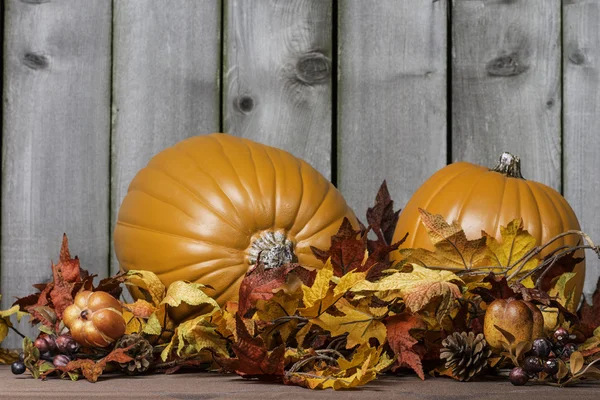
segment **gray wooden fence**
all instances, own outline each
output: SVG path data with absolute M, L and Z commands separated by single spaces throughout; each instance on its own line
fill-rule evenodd
M 50 259 L 56 260 L 63 231 L 69 234 L 72 251 L 81 257 L 84 267 L 103 277 L 119 269 L 111 249 L 111 233 L 122 198 L 132 177 L 156 152 L 189 136 L 221 130 L 283 148 L 303 158 L 335 182 L 361 216 L 384 178 L 400 206 L 429 175 L 451 161 L 464 160 L 492 166 L 503 150 L 521 155 L 525 176 L 561 190 L 576 211 L 585 231 L 600 240 L 600 15 L 600 0 L 36 0 L 5 0 L 3 38 L 2 168 L 0 290 L 3 308 L 32 291 L 31 284 L 50 279 Z M 590 258 L 586 290 L 588 294 L 598 277 L 599 262 Z M 17 337 L 3 344 L 16 348 Z

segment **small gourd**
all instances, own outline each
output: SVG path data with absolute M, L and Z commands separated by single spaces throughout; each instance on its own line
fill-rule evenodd
M 73 338 L 80 344 L 87 347 L 106 347 L 113 343 L 125 333 L 126 324 L 122 314 L 123 309 L 121 303 L 116 298 L 105 292 L 99 291 L 95 292 L 89 291 L 81 291 L 76 296 L 73 304 L 66 308 L 63 315 L 63 321 L 65 325 L 70 331 Z

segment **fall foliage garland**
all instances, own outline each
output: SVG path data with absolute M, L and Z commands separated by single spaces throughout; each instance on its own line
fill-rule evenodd
M 585 379 L 600 378 L 600 372 L 595 365 L 600 356 L 600 287 L 593 296 L 593 305 L 584 302 L 577 314 L 569 311 L 569 294 L 564 290 L 579 259 L 573 256 L 575 250 L 585 248 L 600 253 L 600 249 L 582 232 L 564 232 L 582 237 L 580 246 L 560 249 L 540 260 L 537 256 L 547 244 L 537 245 L 518 219 L 502 228 L 502 242 L 484 233 L 480 239 L 468 240 L 462 228 L 422 209 L 421 215 L 436 250 L 402 249 L 403 261 L 392 265 L 388 253 L 397 250 L 402 242 L 391 243 L 398 217 L 384 181 L 373 207 L 367 210 L 367 226 L 357 230 L 345 219 L 327 250 L 313 248 L 314 255 L 325 264 L 318 272 L 294 263 L 267 269 L 260 262 L 243 278 L 237 303 L 228 302 L 223 308 L 210 296 L 211 286 L 177 280 L 168 288 L 150 271 L 130 271 L 93 283 L 94 277 L 81 268 L 77 257 L 71 259 L 65 235 L 58 264 L 52 266 L 53 282 L 35 285 L 38 292 L 18 300 L 10 310 L 0 311 L 0 341 L 14 328 L 9 317 L 20 319 L 26 315 L 40 328 L 40 335 L 34 342 L 25 336 L 21 355 L 0 349 L 0 361 L 24 366 L 36 378 L 59 377 L 95 381 L 106 371 L 132 374 L 154 371 L 173 373 L 181 369 L 196 368 L 234 372 L 242 377 L 270 380 L 316 389 L 342 389 L 366 384 L 382 373 L 411 369 L 423 380 L 426 374 L 450 376 L 459 380 L 469 380 L 487 373 L 503 374 L 510 367 L 512 383 L 530 380 L 564 387 Z M 105 313 L 125 324 L 125 335 L 111 338 L 105 347 L 94 347 L 87 343 L 74 343 L 69 329 L 77 329 L 62 318 L 81 291 L 103 292 L 119 299 L 123 286 L 136 288 L 145 297 L 123 306 L 122 312 Z M 489 311 L 495 301 L 528 303 L 524 310 L 535 305 L 558 314 L 555 330 L 538 337 L 523 337 L 506 327 L 516 322 L 504 320 Z M 198 309 L 195 317 L 176 325 L 167 310 L 184 304 Z M 536 370 L 541 359 L 553 359 L 554 365 Z M 493 350 L 485 341 L 496 334 Z M 87 319 L 87 329 L 101 329 Z M 87 315 L 83 309 L 76 309 L 84 320 Z

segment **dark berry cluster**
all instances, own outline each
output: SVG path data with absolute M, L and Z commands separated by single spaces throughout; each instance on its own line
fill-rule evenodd
M 509 375 L 510 382 L 514 385 L 525 385 L 530 379 L 538 377 L 542 372 L 552 377 L 558 373 L 559 367 L 558 359 L 567 361 L 573 352 L 577 350 L 577 345 L 571 342 L 572 338 L 566 329 L 562 328 L 558 328 L 553 335 L 553 341 L 545 338 L 539 338 L 534 340 L 531 350 L 528 355 L 523 361 L 521 366 L 513 368 Z
M 41 359 L 52 362 L 57 367 L 61 367 L 66 366 L 73 356 L 79 349 L 79 345 L 70 335 L 66 334 L 58 336 L 43 334 L 38 337 L 34 342 L 34 346 L 39 350 Z M 19 356 L 19 361 L 14 362 L 11 366 L 12 374 L 21 374 L 25 372 L 26 368 L 24 362 L 24 355 L 22 352 Z

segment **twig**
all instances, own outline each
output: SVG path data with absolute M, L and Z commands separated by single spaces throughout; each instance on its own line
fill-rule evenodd
M 19 330 L 12 326 L 10 326 L 8 327 L 12 330 L 22 338 L 24 339 L 27 337 L 19 331 Z

